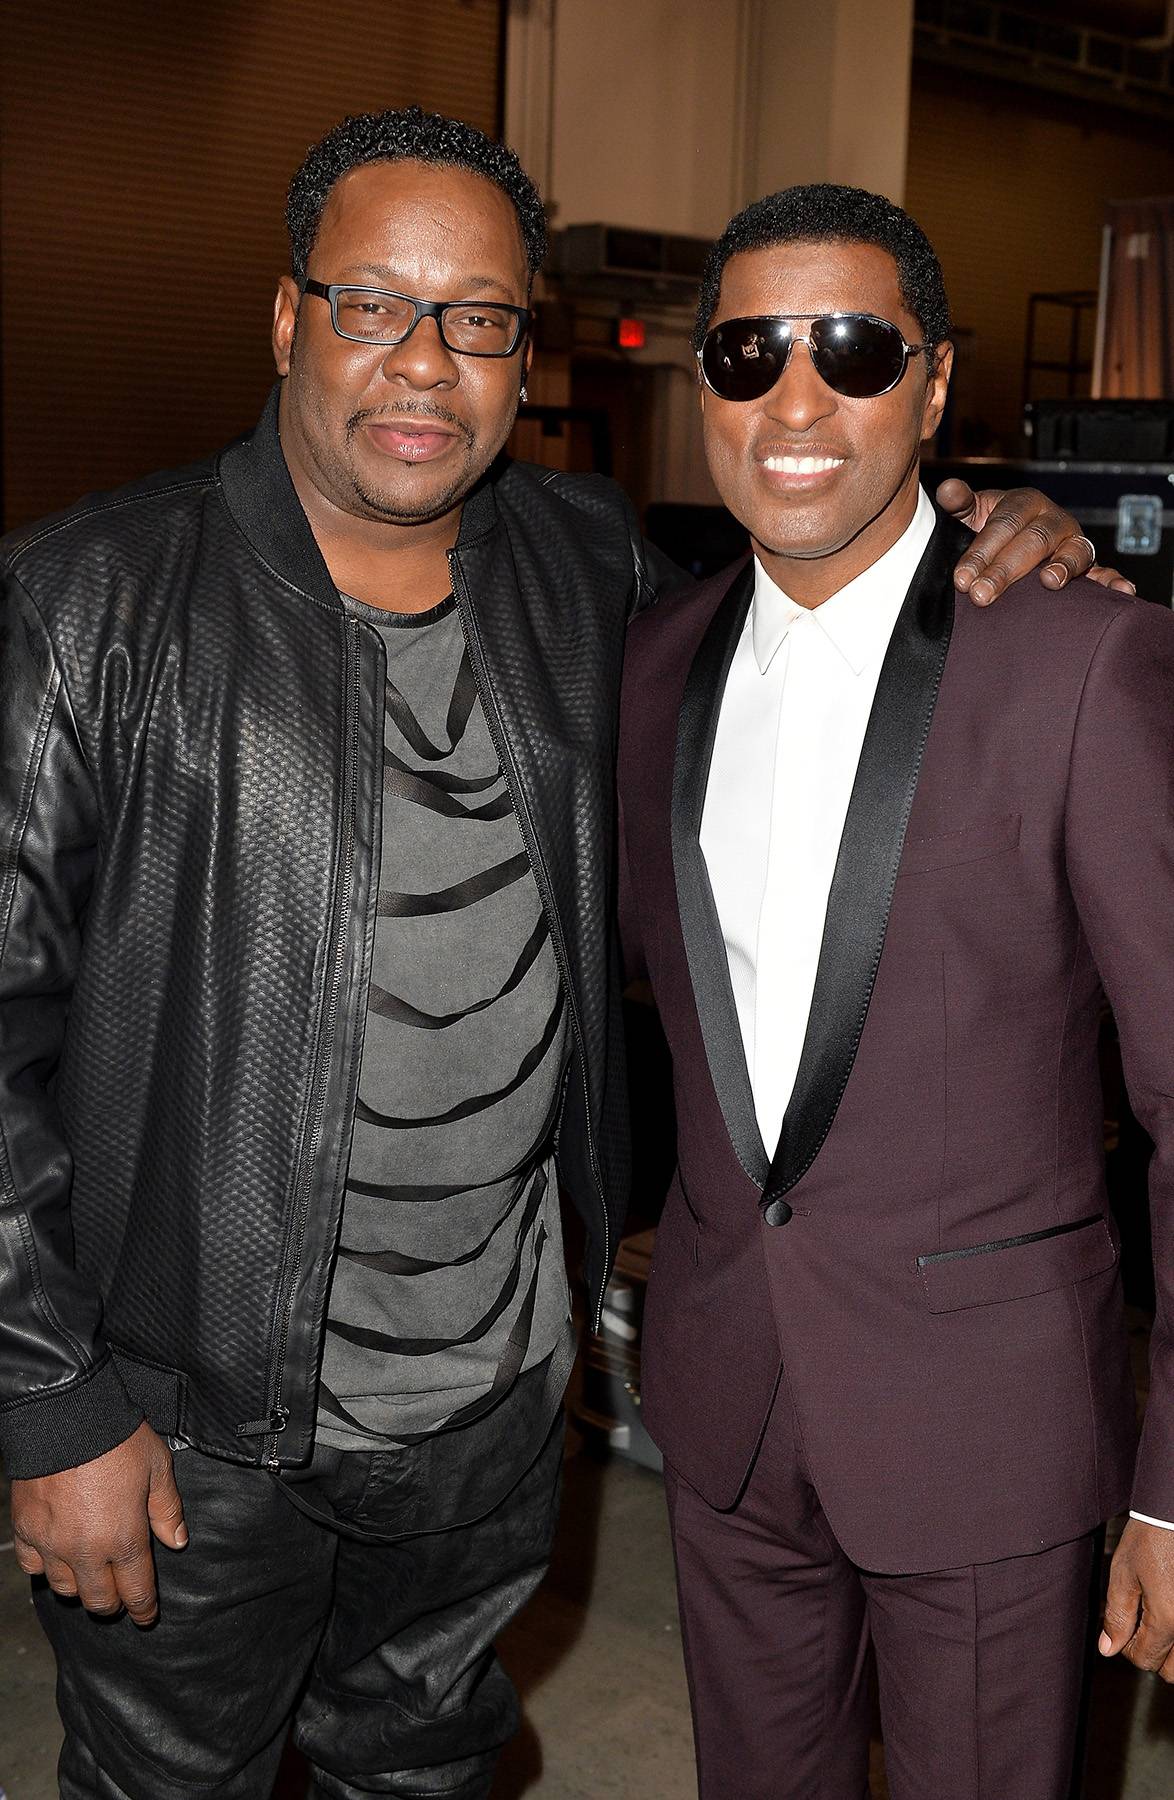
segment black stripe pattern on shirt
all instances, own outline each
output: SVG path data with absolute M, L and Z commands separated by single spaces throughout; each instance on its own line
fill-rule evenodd
M 357 1450 L 413 1441 L 472 1420 L 503 1397 L 521 1371 L 548 1359 L 566 1328 L 567 1299 L 550 1147 L 568 1051 L 565 1008 L 547 922 L 479 698 L 459 618 L 448 603 L 430 614 L 380 630 L 386 652 L 382 857 L 366 1031 L 338 1254 L 329 1301 L 318 1420 L 319 1440 Z

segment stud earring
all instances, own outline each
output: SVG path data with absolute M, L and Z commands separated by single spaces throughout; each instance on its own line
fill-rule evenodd
M 528 398 L 526 385 L 524 384 L 520 387 L 519 404 L 526 404 Z

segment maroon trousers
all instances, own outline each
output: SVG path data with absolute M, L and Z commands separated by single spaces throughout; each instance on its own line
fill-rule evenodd
M 890 1800 L 1070 1800 L 1097 1533 L 1026 1557 L 927 1574 L 878 1576 L 853 1565 L 841 1550 L 810 1483 L 784 1379 L 747 1488 L 733 1510 L 719 1513 L 669 1470 L 666 1476 L 702 1800 L 867 1800 L 870 1708 L 866 1663 L 869 1640 L 875 1648 Z

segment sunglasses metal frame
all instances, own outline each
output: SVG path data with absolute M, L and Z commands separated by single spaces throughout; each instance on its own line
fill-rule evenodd
M 351 283 L 325 284 L 307 277 L 301 284 L 301 292 L 325 299 L 329 302 L 333 330 L 341 339 L 371 347 L 393 348 L 408 341 L 422 318 L 431 317 L 435 319 L 442 343 L 454 354 L 483 358 L 501 359 L 515 355 L 526 340 L 533 317 L 533 310 L 494 300 L 479 302 L 472 299 L 444 302 L 427 300 L 401 292 Z M 414 308 L 414 316 L 406 332 L 395 338 L 366 337 L 344 331 L 339 325 L 337 308 L 338 296 L 345 292 L 406 301 Z M 471 350 L 452 345 L 444 333 L 444 315 L 453 308 L 482 304 L 513 315 L 516 322 L 516 334 L 510 346 L 503 350 Z
M 896 323 L 879 316 L 861 312 L 813 313 L 752 315 L 721 321 L 707 330 L 700 349 L 695 352 L 702 381 L 715 396 L 734 404 L 745 404 L 765 397 L 784 375 L 795 345 L 799 343 L 806 345 L 814 369 L 820 380 L 841 398 L 877 398 L 893 390 L 903 378 L 911 357 L 929 353 L 929 345 L 909 345 Z M 759 393 L 747 396 L 745 401 L 722 394 L 709 379 L 704 366 L 705 347 L 715 332 L 732 325 L 760 321 L 782 324 L 792 321 L 822 323 L 842 319 L 862 320 L 883 326 L 895 334 L 902 347 L 902 358 L 899 370 L 891 382 L 871 394 L 855 396 L 844 394 L 833 386 L 820 371 L 809 333 L 805 337 L 792 332 L 782 363 L 770 384 Z

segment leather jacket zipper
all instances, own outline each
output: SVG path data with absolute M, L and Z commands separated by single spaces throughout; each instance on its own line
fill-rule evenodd
M 354 817 L 357 751 L 356 747 L 358 710 L 357 627 L 348 619 L 345 625 L 347 691 L 342 805 L 341 870 L 337 891 L 333 966 L 319 1053 L 319 1076 L 304 1159 L 291 1246 L 288 1242 L 285 1263 L 285 1296 L 274 1359 L 269 1418 L 258 1422 L 268 1434 L 261 1453 L 268 1469 L 278 1470 L 277 1435 L 284 1430 L 290 1412 L 282 1403 L 282 1379 L 297 1276 L 305 1240 L 310 1187 L 322 1128 L 329 1078 L 329 1060 L 337 1023 L 347 943 L 354 867 Z M 252 1435 L 245 1426 L 240 1426 L 237 1435 Z
M 489 682 L 479 629 L 454 549 L 448 552 L 451 578 L 488 727 L 510 796 L 547 918 L 553 948 L 565 990 L 581 1073 L 589 1160 L 599 1202 L 603 1226 L 605 1269 L 610 1261 L 610 1227 L 591 1120 L 584 1041 L 567 951 L 548 875 Z M 603 1288 L 595 1302 L 593 1331 L 599 1332 L 604 1301 Z

